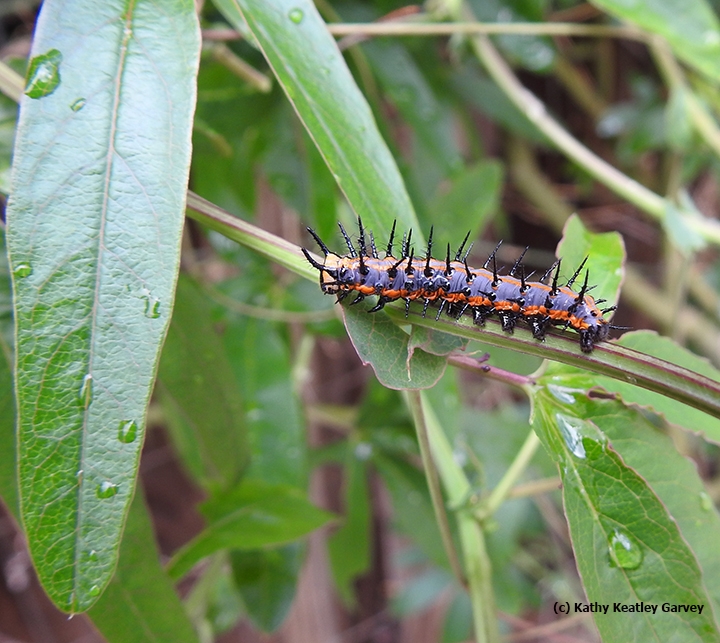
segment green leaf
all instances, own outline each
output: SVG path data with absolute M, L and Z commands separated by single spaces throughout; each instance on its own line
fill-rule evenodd
M 422 389 L 432 387 L 442 375 L 446 366 L 446 360 L 418 349 L 411 350 L 409 345 L 410 337 L 399 327 L 392 322 L 383 311 L 368 314 L 369 305 L 363 304 L 350 308 L 345 306 L 342 308 L 347 330 L 355 348 L 363 362 L 371 364 L 379 381 L 385 386 L 395 389 Z
M 242 395 L 225 352 L 222 340 L 217 334 L 208 311 L 212 303 L 189 277 L 180 275 L 171 325 L 163 350 L 156 389 L 159 394 L 175 443 L 186 465 L 200 483 L 207 487 L 215 486 L 224 489 L 236 484 L 249 460 L 249 448 L 247 443 Z
M 671 422 L 695 432 L 700 432 L 709 440 L 720 443 L 720 419 L 661 395 L 626 383 L 601 377 L 598 383 L 608 390 L 618 392 L 626 402 L 649 406 L 661 413 Z M 621 345 L 664 360 L 705 376 L 720 383 L 720 372 L 705 359 L 694 354 L 669 338 L 663 337 L 652 331 L 637 331 L 625 334 L 617 341 Z
M 419 139 L 442 169 L 446 177 L 463 167 L 462 157 L 455 142 L 452 128 L 453 124 L 448 114 L 443 112 L 441 105 L 420 69 L 402 43 L 385 40 L 376 40 L 364 44 L 362 50 L 366 55 L 374 73 L 382 85 L 386 95 L 394 104 L 407 124 L 411 126 Z
M 451 180 L 446 190 L 436 196 L 431 205 L 432 219 L 435 223 L 435 231 L 439 238 L 464 235 L 465 231 L 470 230 L 469 240 L 476 239 L 481 231 L 485 229 L 488 223 L 497 210 L 503 181 L 503 169 L 501 163 L 491 160 L 480 162 L 466 168 Z M 461 236 L 456 242 L 458 246 L 462 239 Z
M 244 480 L 242 484 L 226 493 L 215 496 L 201 508 L 209 523 L 208 527 L 174 555 L 166 569 L 172 578 L 179 579 L 201 559 L 221 549 L 227 548 L 249 550 L 286 544 L 305 535 L 333 519 L 333 515 L 312 505 L 299 489 L 284 485 L 273 485 L 254 480 Z
M 717 80 L 720 79 L 720 23 L 710 4 L 704 0 L 647 0 L 643 2 L 629 2 L 625 0 L 592 0 L 592 3 L 615 16 L 631 22 L 644 29 L 662 36 L 667 40 L 681 59 Z
M 214 0 L 215 4 L 236 29 L 247 23 L 279 81 L 357 215 L 361 216 L 368 227 L 377 230 L 390 229 L 393 219 L 397 218 L 400 228 L 420 230 L 416 216 L 395 162 L 379 132 L 370 108 L 355 82 L 338 48 L 311 0 Z
M 584 278 L 585 270 L 589 271 L 590 282 L 594 287 L 591 295 L 596 299 L 605 299 L 607 303 L 602 306 L 612 306 L 618 299 L 623 273 L 623 265 L 625 258 L 625 250 L 622 238 L 617 232 L 601 233 L 593 233 L 588 230 L 577 215 L 572 215 L 565 224 L 562 239 L 558 246 L 557 256 L 563 259 L 564 273 L 573 274 L 587 256 L 588 260 L 583 271 L 576 280 L 575 289 L 579 288 Z
M 371 522 L 369 493 L 365 461 L 370 450 L 368 445 L 361 442 L 350 446 L 344 469 L 345 482 L 344 497 L 345 515 L 343 525 L 330 536 L 327 543 L 332 575 L 339 594 L 345 604 L 350 608 L 356 605 L 352 582 L 355 578 L 369 569 L 371 562 L 371 544 L 370 540 Z
M 608 614 L 595 614 L 595 622 L 604 640 L 642 641 L 667 639 L 711 641 L 717 640 L 718 632 L 698 561 L 674 518 L 644 477 L 626 463 L 596 423 L 583 418 L 604 414 L 595 404 L 583 409 L 585 397 L 578 390 L 546 381 L 534 391 L 533 425 L 545 446 L 559 466 L 563 482 L 563 495 L 577 563 L 589 601 L 609 605 Z M 615 402 L 613 411 L 617 416 L 608 420 L 625 434 L 646 421 L 638 412 L 625 409 Z M 615 605 L 634 605 L 638 603 L 657 605 L 656 614 L 635 614 L 630 627 L 627 613 L 615 612 Z M 674 613 L 662 611 L 662 604 L 704 605 L 703 612 Z M 664 460 L 666 480 L 679 473 Z
M 282 624 L 290 609 L 296 592 L 297 579 L 302 563 L 304 548 L 300 542 L 271 550 L 239 551 L 231 551 L 231 561 L 234 581 L 253 623 L 263 631 L 269 633 L 276 631 Z
M 266 321 L 228 314 L 224 320 L 223 344 L 236 378 L 243 390 L 249 441 L 252 449 L 251 461 L 246 474 L 250 477 L 274 484 L 284 484 L 303 487 L 307 484 L 306 437 L 304 418 L 290 376 L 292 366 L 288 349 L 282 339 L 280 329 Z
M 142 492 L 138 490 L 131 505 L 120 549 L 117 569 L 104 594 L 87 614 L 109 643 L 133 643 L 167 641 L 190 643 L 198 640 L 181 602 L 170 580 L 160 564 L 151 522 L 145 504 Z
M 588 415 L 610 440 L 627 465 L 633 468 L 648 482 L 679 526 L 683 536 L 693 551 L 703 571 L 704 582 L 713 601 L 715 613 L 720 615 L 720 518 L 699 476 L 695 463 L 676 451 L 671 438 L 635 411 L 619 410 L 614 402 L 597 400 L 585 406 Z
M 122 528 L 133 492 L 146 412 L 160 350 L 170 318 L 177 269 L 190 155 L 190 139 L 199 44 L 197 17 L 192 0 L 138 0 L 131 4 L 117 0 L 100 3 L 49 0 L 43 4 L 35 33 L 32 57 L 57 49 L 62 55 L 61 82 L 51 94 L 22 100 L 13 167 L 13 193 L 8 206 L 8 240 L 15 291 L 20 472 L 23 516 L 31 554 L 43 586 L 60 609 L 75 612 L 87 609 L 100 595 L 115 567 Z M 122 426 L 127 439 L 134 424 L 135 440 L 119 439 Z

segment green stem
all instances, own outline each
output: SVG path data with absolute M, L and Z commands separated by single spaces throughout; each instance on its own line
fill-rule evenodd
M 471 41 L 476 54 L 490 75 L 522 113 L 564 153 L 597 179 L 619 195 L 660 221 L 664 220 L 666 211 L 671 205 L 665 199 L 621 172 L 598 156 L 572 136 L 564 127 L 549 114 L 544 104 L 523 86 L 486 36 L 474 36 Z M 720 245 L 720 225 L 715 221 L 708 220 L 685 213 L 682 220 L 706 240 Z
M 413 416 L 424 470 L 427 478 L 432 504 L 445 550 L 453 573 L 460 584 L 465 586 L 466 584 L 463 571 L 453 541 L 438 476 L 438 472 L 432 457 L 429 440 L 427 427 L 422 407 L 422 401 L 418 390 L 408 390 L 406 396 L 407 402 Z
M 412 22 L 403 22 L 391 20 L 372 23 L 337 23 L 327 26 L 330 33 L 337 36 L 361 34 L 371 36 L 417 36 L 499 34 L 505 34 L 535 36 L 542 35 L 596 37 L 615 37 L 642 41 L 646 41 L 648 37 L 645 33 L 632 27 L 622 27 L 603 25 L 587 25 L 572 23 L 486 23 L 474 21 L 437 23 L 423 23 L 417 19 Z M 426 17 L 421 15 L 420 20 Z
M 483 520 L 493 515 L 504 501 L 506 500 L 516 482 L 524 472 L 532 459 L 541 442 L 532 428 L 516 457 L 498 484 L 476 513 L 478 519 Z
M 0 91 L 14 101 L 19 103 L 22 97 L 25 85 L 24 80 L 21 76 L 5 63 L 0 62 Z
M 668 86 L 674 91 L 684 91 L 685 102 L 690 121 L 702 138 L 716 155 L 720 156 L 720 129 L 714 119 L 697 98 L 695 94 L 688 86 L 682 69 L 665 42 L 658 38 L 654 38 L 650 44 L 650 49 L 654 57 L 659 70 Z
M 455 460 L 451 447 L 441 426 L 426 397 L 421 393 L 414 392 L 428 435 L 429 449 L 440 476 L 450 506 L 459 507 L 456 516 L 475 627 L 475 635 L 477 643 L 497 643 L 499 639 L 496 610 L 492 582 L 492 569 L 486 548 L 483 530 L 472 514 L 464 507 L 472 491 L 471 487 L 464 473 Z

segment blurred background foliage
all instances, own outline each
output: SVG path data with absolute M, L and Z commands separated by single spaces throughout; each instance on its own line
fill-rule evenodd
M 468 596 L 450 572 L 422 471 L 413 426 L 400 393 L 381 387 L 357 358 L 329 299 L 318 288 L 189 220 L 186 229 L 177 308 L 161 365 L 141 474 L 164 560 L 199 532 L 204 522 L 195 502 L 220 496 L 241 479 L 254 481 L 261 497 L 303 501 L 307 488 L 314 504 L 342 517 L 307 541 L 253 548 L 231 546 L 191 573 L 180 585 L 187 608 L 203 641 L 465 641 L 471 636 L 472 618 Z M 698 240 L 682 244 L 682 237 L 595 179 L 588 168 L 560 153 L 488 75 L 463 36 L 374 38 L 351 35 L 339 38 L 340 47 L 398 163 L 424 231 L 434 224 L 439 246 L 459 242 L 470 229 L 476 264 L 503 238 L 502 261 L 507 264 L 528 244 L 527 264 L 542 270 L 551 264 L 564 221 L 574 212 L 594 231 L 620 231 L 628 251 L 628 274 L 616 324 L 659 330 L 720 363 L 720 270 L 716 249 Z M 677 206 L 713 219 L 719 210 L 717 124 L 720 107 L 714 70 L 695 66 L 691 18 L 679 25 L 675 52 L 631 38 L 533 34 L 533 24 L 615 25 L 621 2 L 472 0 L 469 4 L 478 21 L 528 24 L 528 34 L 502 34 L 492 39 L 519 79 L 577 139 L 608 163 Z M 236 37 L 212 2 L 201 6 L 204 34 L 190 188 L 202 197 L 297 244 L 308 246 L 308 224 L 333 248 L 342 248 L 335 222 L 353 219 L 334 178 L 250 38 Z M 545 453 L 538 451 L 524 477 L 546 486 L 503 503 L 487 530 L 497 603 L 508 640 L 598 640 L 591 619 L 578 618 L 553 639 L 553 602 L 584 598 L 559 500 L 557 470 Z M 455 456 L 480 496 L 498 482 L 525 441 L 529 409 L 524 398 L 504 385 L 449 370 L 429 395 L 450 434 Z M 16 548 L 8 519 L 3 523 L 5 584 L 0 599 L 0 632 L 24 640 L 96 640 L 83 617 L 66 623 L 45 603 L 33 581 L 12 585 L 8 570 Z M 326 22 L 414 21 L 424 9 L 393 0 L 317 1 Z M 2 59 L 22 70 L 34 21 L 35 3 L 17 0 L 0 5 Z M 685 435 L 685 452 L 693 455 L 713 501 L 720 497 L 717 447 Z M 16 106 L 0 95 L 0 190 L 7 191 Z M 656 1 L 635 4 L 634 23 L 644 28 L 683 14 L 685 3 Z M 10 357 L 10 297 L 5 263 L 1 264 L 0 318 L 5 360 Z M 540 367 L 537 359 L 493 348 L 494 364 L 526 375 Z M 699 28 L 717 29 L 717 3 L 699 4 Z M 212 525 L 211 501 L 201 511 Z M 485 347 L 472 344 L 467 351 L 482 354 Z M 295 539 L 285 532 L 273 544 Z

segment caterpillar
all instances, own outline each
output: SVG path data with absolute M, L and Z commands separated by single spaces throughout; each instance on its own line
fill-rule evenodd
M 358 217 L 359 236 L 357 249 L 342 224 L 338 224 L 350 254 L 342 256 L 332 252 L 313 229 L 306 228 L 324 254 L 324 263 L 317 262 L 306 248 L 302 249 L 305 257 L 320 274 L 320 286 L 324 293 L 334 295 L 341 301 L 352 292 L 356 293 L 353 305 L 371 295 L 378 295 L 378 302 L 369 312 L 381 310 L 387 303 L 401 299 L 405 301 L 407 316 L 411 301 L 423 301 L 423 317 L 431 304 L 439 303 L 437 320 L 444 310 L 456 320 L 470 310 L 475 324 L 482 325 L 493 315 L 498 317 L 505 332 L 512 333 L 519 320 L 528 325 L 535 339 L 543 341 L 550 326 L 560 326 L 578 331 L 581 351 L 590 354 L 597 343 L 606 340 L 612 325 L 602 316 L 614 310 L 615 306 L 601 310 L 599 306 L 604 300 L 595 300 L 588 293 L 589 273 L 587 269 L 579 293 L 571 289 L 585 267 L 587 256 L 565 285 L 558 285 L 561 260 L 557 260 L 539 281 L 528 281 L 522 262 L 526 249 L 515 262 L 508 275 L 499 274 L 496 261 L 497 246 L 481 269 L 469 267 L 467 260 L 473 244 L 463 253 L 469 237 L 468 233 L 452 259 L 448 243 L 445 261 L 432 258 L 433 232 L 431 227 L 425 258 L 416 258 L 411 244 L 412 230 L 402 238 L 400 257 L 393 255 L 396 226 L 394 221 L 383 259 L 379 255 L 372 232 L 367 233 Z M 551 283 L 545 283 L 552 276 Z

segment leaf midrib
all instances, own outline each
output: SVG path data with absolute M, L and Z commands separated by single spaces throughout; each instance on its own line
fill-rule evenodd
M 93 375 L 93 359 L 95 355 L 95 340 L 103 263 L 104 241 L 105 237 L 112 170 L 115 156 L 115 142 L 120 101 L 122 90 L 122 80 L 126 66 L 129 43 L 133 35 L 132 24 L 134 10 L 137 0 L 128 0 L 123 17 L 124 21 L 117 71 L 115 78 L 115 88 L 111 113 L 111 117 L 102 200 L 99 231 L 97 243 L 97 262 L 94 293 L 90 318 L 91 326 L 89 340 L 88 374 Z M 78 486 L 78 494 L 76 528 L 76 538 L 74 546 L 73 583 L 72 595 L 77 602 L 77 596 L 82 534 L 81 525 L 83 518 L 83 486 L 92 482 L 84 475 Z M 87 437 L 90 403 L 83 411 L 82 435 L 80 449 L 80 470 L 85 471 Z M 89 384 L 94 387 L 98 386 L 92 378 Z

